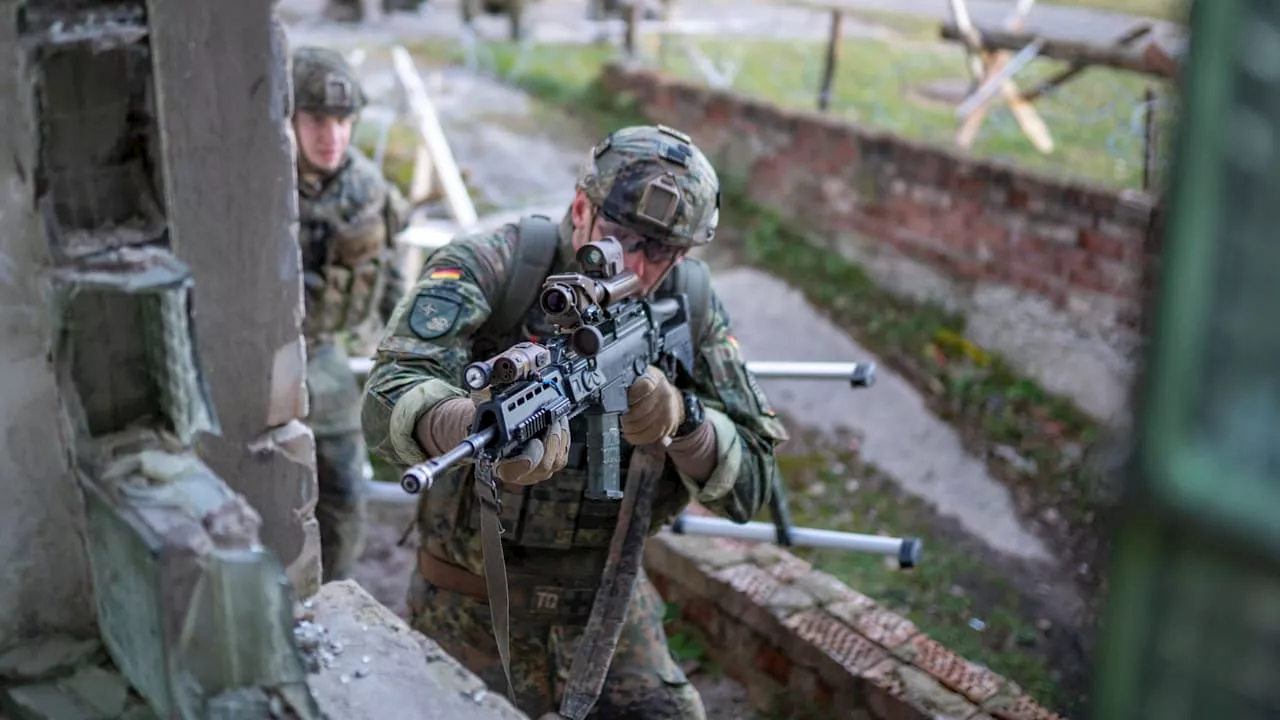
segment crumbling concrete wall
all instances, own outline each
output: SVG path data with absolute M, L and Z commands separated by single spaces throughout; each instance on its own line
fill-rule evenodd
M 5 432 L 0 435 L 0 481 L 6 500 L 0 514 L 0 557 L 7 574 L 0 586 L 0 717 L 51 720 L 106 717 L 231 719 L 277 717 L 319 720 L 319 694 L 333 718 L 385 718 L 388 706 L 425 717 L 524 718 L 377 603 L 356 592 L 319 597 L 310 620 L 296 618 L 293 585 L 306 597 L 319 589 L 319 557 L 314 519 L 315 477 L 311 434 L 298 420 L 306 413 L 299 320 L 301 309 L 285 43 L 268 3 L 229 2 L 198 6 L 172 1 L 103 4 L 95 0 L 0 0 L 0 50 L 14 61 L 0 75 L 5 149 L 0 167 L 0 276 Z M 378 656 L 377 677 L 358 686 L 300 651 L 305 628 L 318 617 L 359 651 Z M 421 715 L 422 702 L 432 702 L 442 713 Z
M 83 548 L 84 526 L 82 503 L 71 472 L 68 439 L 60 420 L 55 372 L 48 356 L 54 340 L 51 325 L 52 305 L 41 269 L 49 265 L 49 254 L 35 202 L 34 176 L 39 154 L 36 99 L 29 62 L 17 52 L 19 37 L 16 3 L 0 0 L 0 48 L 5 50 L 0 83 L 0 175 L 0 368 L 0 465 L 0 562 L 5 578 L 0 584 L 0 648 L 37 633 L 61 631 L 77 635 L 90 635 L 95 631 L 87 561 Z
M 0 88 L 12 165 L 3 176 L 3 289 L 8 325 L 3 342 L 7 371 L 0 382 L 6 408 L 3 453 L 6 515 L 2 550 L 9 575 L 0 592 L 5 626 L 0 637 L 0 712 L 27 718 L 114 717 L 123 712 L 129 685 L 162 717 L 265 717 L 275 707 L 292 707 L 297 718 L 318 716 L 292 636 L 292 594 L 278 559 L 260 543 L 258 513 L 193 454 L 195 438 L 220 431 L 193 336 L 193 278 L 189 266 L 173 255 L 160 188 L 164 184 L 146 11 L 139 4 L 31 0 L 0 5 L 0 44 L 12 60 Z M 91 651 L 98 634 L 122 680 Z M 49 639 L 88 635 L 87 643 Z
M 147 3 L 165 178 L 163 193 L 174 252 L 194 271 L 197 342 L 221 426 L 221 435 L 204 435 L 200 441 L 201 456 L 220 476 L 245 495 L 263 517 L 262 540 L 281 560 L 302 597 L 310 595 L 320 586 L 319 534 L 313 511 L 317 495 L 313 436 L 299 420 L 306 415 L 305 352 L 299 328 L 303 309 L 299 250 L 296 240 L 297 203 L 289 112 L 288 44 L 271 0 L 229 0 L 193 4 L 184 0 L 151 0 Z

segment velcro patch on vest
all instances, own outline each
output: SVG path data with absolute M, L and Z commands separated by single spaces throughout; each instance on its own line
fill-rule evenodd
M 596 588 L 570 588 L 542 585 L 536 585 L 531 587 L 512 588 L 510 595 L 510 613 L 517 618 L 538 618 L 563 621 L 582 620 L 589 617 L 597 592 Z
M 428 290 L 422 292 L 416 297 L 408 319 L 409 328 L 419 337 L 426 340 L 438 338 L 449 332 L 455 325 L 462 309 L 462 299 L 456 295 Z

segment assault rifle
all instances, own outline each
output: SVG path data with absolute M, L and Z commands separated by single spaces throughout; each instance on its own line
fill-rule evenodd
M 588 413 L 589 484 L 585 495 L 593 499 L 620 499 L 618 458 L 619 415 L 627 409 L 627 390 L 650 363 L 656 365 L 673 380 L 678 372 L 692 373 L 693 352 L 687 299 L 683 296 L 655 301 L 637 300 L 638 279 L 623 268 L 621 246 L 610 237 L 579 249 L 578 259 L 586 274 L 562 274 L 546 278 L 538 303 L 560 332 L 545 344 L 519 343 L 491 359 L 470 364 L 464 369 L 463 384 L 475 394 L 487 390 L 491 396 L 478 406 L 473 432 L 448 452 L 405 470 L 400 485 L 411 495 L 429 489 L 440 472 L 483 452 L 496 459 L 515 453 L 557 419 Z M 672 523 L 673 532 L 776 542 L 779 546 L 816 546 L 897 556 L 900 568 L 915 567 L 921 551 L 920 539 L 887 537 L 793 527 L 781 477 L 770 492 L 769 508 L 773 527 L 756 522 L 739 525 L 726 520 L 683 514 Z M 875 363 L 751 362 L 752 373 L 765 378 L 842 379 L 855 389 L 873 387 L 876 376 Z
M 496 460 L 513 455 L 557 420 L 587 414 L 588 499 L 620 499 L 620 415 L 628 409 L 627 389 L 653 364 L 674 382 L 681 373 L 691 378 L 694 352 L 686 296 L 641 301 L 639 277 L 623 267 L 623 248 L 614 238 L 607 238 L 582 246 L 576 256 L 584 272 L 548 276 L 537 301 L 558 333 L 544 344 L 520 342 L 489 360 L 471 363 L 464 369 L 463 384 L 474 393 L 488 390 L 491 396 L 478 405 L 472 433 L 447 453 L 405 470 L 400 486 L 411 495 L 431 486 L 438 473 L 483 451 Z

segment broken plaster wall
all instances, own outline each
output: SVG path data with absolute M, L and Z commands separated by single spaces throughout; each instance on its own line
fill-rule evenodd
M 32 86 L 32 69 L 20 52 L 16 2 L 0 0 L 0 50 L 6 60 L 0 73 L 0 179 L 0 368 L 0 409 L 0 496 L 0 567 L 5 568 L 5 581 L 0 584 L 0 648 L 35 634 L 58 632 L 91 636 L 96 626 L 87 559 L 84 550 L 84 517 L 82 501 L 71 470 L 68 434 L 60 416 L 55 371 L 49 358 L 53 342 L 53 306 L 43 269 L 49 266 L 49 254 L 35 202 L 35 174 L 39 153 L 37 105 Z
M 299 251 L 296 239 L 297 208 L 294 154 L 289 128 L 290 100 L 287 41 L 272 0 L 220 0 L 216 3 L 193 3 L 182 0 L 148 0 L 147 5 L 164 170 L 164 196 L 173 248 L 194 271 L 197 343 L 222 431 L 200 437 L 200 456 L 263 516 L 262 540 L 281 560 L 300 595 L 307 596 L 318 590 L 320 578 L 319 534 L 313 512 L 317 494 L 312 434 L 299 420 L 306 415 L 305 358 L 299 327 L 303 310 Z

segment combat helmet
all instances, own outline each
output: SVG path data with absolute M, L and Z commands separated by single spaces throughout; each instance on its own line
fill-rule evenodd
M 294 52 L 292 60 L 292 78 L 296 110 L 328 115 L 346 116 L 358 113 L 364 106 L 366 101 L 354 70 L 340 52 L 331 49 L 315 47 L 301 47 Z
M 629 227 L 646 236 L 679 248 L 691 248 L 707 244 L 713 239 L 719 217 L 720 195 L 718 176 L 710 162 L 686 134 L 663 125 L 625 127 L 613 132 L 593 148 L 577 179 L 577 185 L 608 220 Z

